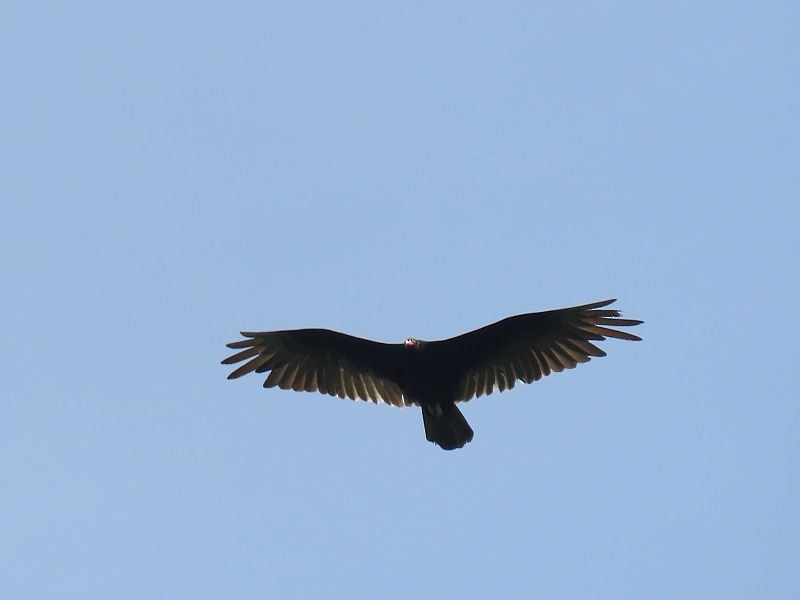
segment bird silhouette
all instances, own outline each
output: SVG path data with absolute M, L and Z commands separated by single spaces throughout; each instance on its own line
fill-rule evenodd
M 302 329 L 262 332 L 240 332 L 246 338 L 226 345 L 240 351 L 221 362 L 226 365 L 247 361 L 227 376 L 231 380 L 252 372 L 268 374 L 262 386 L 299 391 L 318 392 L 332 396 L 383 403 L 399 407 L 416 405 L 421 407 L 426 438 L 446 450 L 461 448 L 473 439 L 473 431 L 456 404 L 472 398 L 513 389 L 517 381 L 528 383 L 607 354 L 593 343 L 608 338 L 636 341 L 641 337 L 610 327 L 636 326 L 643 321 L 622 318 L 618 310 L 603 308 L 616 301 L 612 299 L 579 306 L 513 316 L 464 334 L 444 340 L 426 341 L 410 338 L 399 344 L 381 343 L 326 329 Z

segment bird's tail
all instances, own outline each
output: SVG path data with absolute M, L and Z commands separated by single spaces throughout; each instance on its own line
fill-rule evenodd
M 442 449 L 450 450 L 462 447 L 473 439 L 473 431 L 463 415 L 452 401 L 440 404 L 423 405 L 422 409 L 424 426 L 427 440 L 439 445 Z

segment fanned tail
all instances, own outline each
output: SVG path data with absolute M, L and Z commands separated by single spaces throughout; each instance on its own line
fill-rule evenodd
M 423 421 L 427 440 L 436 444 L 445 450 L 450 450 L 463 447 L 473 439 L 473 431 L 463 415 L 453 402 L 449 403 L 422 405 Z

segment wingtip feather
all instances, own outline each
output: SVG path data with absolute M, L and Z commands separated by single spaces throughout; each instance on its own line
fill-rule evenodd
M 581 307 L 581 308 L 586 309 L 591 309 L 604 307 L 609 305 L 617 301 L 617 298 L 612 298 L 606 300 L 588 304 Z

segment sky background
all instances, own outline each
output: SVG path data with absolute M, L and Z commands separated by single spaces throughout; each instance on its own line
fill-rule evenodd
M 800 160 L 798 4 L 794 2 L 138 2 L 12 2 L 0 5 L 0 154 L 3 406 L 0 433 L 0 594 L 4 600 L 51 598 L 292 598 L 795 599 L 800 597 L 800 410 L 796 381 Z M 614 298 L 627 317 L 643 319 L 641 343 L 607 341 L 607 357 L 528 386 L 461 405 L 476 434 L 467 448 L 447 453 L 425 441 L 420 411 L 262 388 L 255 375 L 230 382 L 220 361 L 239 331 L 321 326 L 388 342 L 448 337 L 513 314 Z

